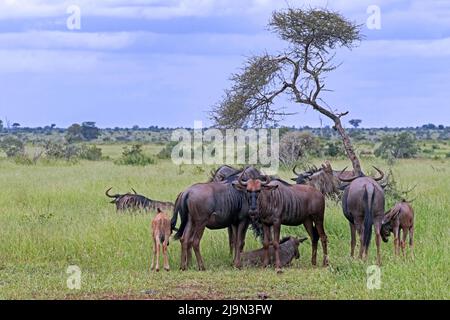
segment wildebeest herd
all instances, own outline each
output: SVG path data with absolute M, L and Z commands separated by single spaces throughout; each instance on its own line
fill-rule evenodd
M 380 250 L 381 240 L 387 242 L 390 233 L 394 234 L 394 252 L 399 255 L 399 247 L 404 252 L 406 238 L 408 234 L 412 254 L 414 227 L 414 213 L 410 204 L 405 200 L 397 204 L 390 210 L 385 213 L 384 174 L 380 169 L 374 167 L 380 176 L 374 177 L 363 175 L 355 176 L 352 171 L 336 171 L 332 169 L 330 163 L 326 162 L 320 169 L 314 167 L 307 171 L 299 173 L 294 169 L 296 184 L 290 184 L 277 177 L 266 175 L 252 166 L 238 169 L 225 165 L 212 172 L 210 181 L 192 185 L 178 195 L 174 204 L 153 200 L 139 194 L 133 189 L 133 193 L 110 195 L 111 188 L 106 191 L 106 195 L 111 198 L 118 211 L 133 210 L 157 210 L 157 215 L 152 222 L 152 237 L 154 241 L 152 269 L 159 270 L 159 252 L 162 244 L 164 259 L 164 269 L 169 270 L 167 251 L 170 235 L 175 231 L 174 239 L 181 242 L 181 269 L 186 270 L 190 263 L 193 249 L 199 270 L 206 270 L 200 249 L 200 243 L 205 229 L 228 229 L 230 252 L 234 254 L 233 265 L 237 268 L 243 266 L 260 265 L 264 267 L 272 264 L 278 272 L 295 258 L 299 258 L 298 245 L 307 238 L 286 237 L 280 241 L 281 225 L 294 226 L 304 226 L 311 240 L 312 250 L 311 264 L 316 265 L 318 243 L 320 239 L 323 255 L 322 266 L 328 266 L 328 241 L 324 226 L 325 206 L 325 196 L 341 195 L 343 214 L 349 222 L 351 234 L 351 256 L 354 256 L 357 233 L 360 239 L 359 258 L 366 260 L 373 228 L 377 250 L 377 263 L 381 265 L 381 255 Z M 249 252 L 243 252 L 246 233 L 250 226 L 262 240 L 263 248 Z M 171 220 L 165 212 L 170 211 L 174 212 Z M 181 221 L 177 228 L 178 216 Z M 400 241 L 401 230 L 404 236 Z

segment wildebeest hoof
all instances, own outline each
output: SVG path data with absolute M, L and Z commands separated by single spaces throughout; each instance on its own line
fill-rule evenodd
M 276 268 L 276 273 L 278 274 L 282 274 L 283 272 L 284 271 L 280 268 Z
M 170 268 L 164 268 L 164 270 L 168 272 L 169 270 L 170 272 Z
M 159 272 L 159 268 L 156 268 L 155 271 L 158 272 Z

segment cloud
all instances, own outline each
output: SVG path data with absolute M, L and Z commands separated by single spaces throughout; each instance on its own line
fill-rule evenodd
M 388 57 L 414 57 L 423 58 L 446 57 L 450 57 L 450 38 L 443 38 L 445 39 L 429 40 L 380 40 L 364 41 L 361 45 L 355 52 L 360 55 L 376 57 L 380 59 Z

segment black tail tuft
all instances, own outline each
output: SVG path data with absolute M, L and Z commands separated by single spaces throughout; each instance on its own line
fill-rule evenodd
M 187 205 L 188 195 L 184 195 L 182 192 L 178 197 L 175 204 L 174 211 L 174 215 L 171 222 L 171 229 L 177 231 L 174 237 L 175 240 L 179 240 L 182 237 L 183 233 L 188 221 L 188 210 Z M 177 219 L 178 212 L 180 215 L 181 223 L 179 228 L 177 229 L 175 228 Z
M 373 215 L 372 208 L 375 194 L 373 190 L 371 190 L 370 195 L 366 187 L 364 194 L 364 198 L 363 196 L 365 210 L 364 221 L 364 229 L 363 240 L 364 246 L 367 250 L 370 244 L 372 233 L 373 219 Z

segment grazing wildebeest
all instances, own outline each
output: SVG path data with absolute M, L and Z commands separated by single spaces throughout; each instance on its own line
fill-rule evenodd
M 409 203 L 404 199 L 400 202 L 396 203 L 394 207 L 386 213 L 382 221 L 381 235 L 384 242 L 387 242 L 391 231 L 394 235 L 394 251 L 397 256 L 399 253 L 399 243 L 402 250 L 403 255 L 405 255 L 405 251 L 406 241 L 407 236 L 409 233 L 409 243 L 411 251 L 411 255 L 413 256 L 414 223 L 414 211 L 410 203 Z M 401 230 L 403 233 L 403 237 L 400 243 Z
M 297 176 L 295 178 L 290 179 L 294 181 L 298 184 L 304 184 L 309 185 L 314 187 L 326 196 L 331 196 L 335 195 L 339 196 L 341 193 L 342 185 L 338 177 L 341 171 L 337 171 L 333 170 L 328 160 L 321 167 L 320 169 L 315 166 L 309 168 L 309 170 L 300 173 L 296 171 L 296 165 L 293 169 L 293 173 Z M 345 171 L 343 174 L 344 177 L 350 177 L 354 175 L 352 171 Z
M 252 220 L 258 219 L 262 223 L 264 236 L 263 244 L 265 252 L 263 264 L 266 267 L 269 263 L 269 247 L 271 236 L 271 227 L 273 230 L 273 244 L 275 252 L 275 266 L 277 271 L 281 272 L 281 264 L 279 250 L 280 235 L 281 225 L 297 226 L 303 224 L 309 235 L 312 241 L 312 264 L 316 266 L 317 246 L 320 237 L 324 256 L 323 261 L 324 266 L 328 264 L 327 245 L 327 237 L 323 227 L 324 222 L 325 200 L 324 196 L 316 189 L 307 185 L 291 185 L 286 182 L 279 179 L 272 179 L 268 176 L 262 176 L 245 180 L 240 176 L 237 182 L 233 184 L 236 188 L 247 191 L 249 202 L 249 215 Z
M 372 233 L 372 226 L 375 227 L 377 254 L 377 263 L 381 265 L 381 254 L 380 250 L 382 221 L 384 214 L 385 201 L 383 188 L 376 182 L 383 179 L 384 174 L 379 168 L 373 167 L 379 172 L 380 176 L 376 178 L 369 177 L 364 175 L 349 177 L 338 176 L 340 180 L 350 184 L 345 188 L 342 203 L 343 213 L 349 222 L 351 231 L 351 255 L 353 258 L 356 241 L 356 230 L 360 237 L 360 247 L 359 258 L 365 259 L 367 255 Z
M 299 253 L 298 246 L 308 238 L 304 237 L 300 238 L 292 237 L 284 237 L 280 242 L 280 255 L 281 267 L 289 266 L 293 259 L 299 259 L 300 255 Z M 262 266 L 264 257 L 264 248 L 260 249 L 242 253 L 242 266 Z M 275 250 L 272 244 L 269 248 L 270 264 L 274 266 L 275 258 Z
M 157 214 L 152 221 L 151 225 L 152 227 L 152 236 L 154 243 L 153 249 L 153 253 L 151 265 L 151 270 L 159 271 L 159 264 L 160 250 L 162 245 L 163 253 L 163 257 L 164 269 L 168 271 L 170 270 L 167 249 L 169 244 L 169 240 L 171 233 L 171 229 L 170 220 L 168 216 L 157 207 Z
M 172 210 L 174 205 L 172 203 L 153 200 L 146 197 L 142 195 L 137 194 L 137 192 L 133 189 L 134 194 L 129 193 L 125 194 L 118 194 L 112 195 L 108 192 L 113 188 L 109 188 L 105 193 L 107 197 L 115 199 L 109 203 L 115 203 L 117 211 L 134 210 L 156 210 L 158 207 L 166 211 Z
M 248 203 L 245 193 L 235 189 L 231 183 L 235 178 L 231 176 L 220 182 L 211 182 L 194 184 L 178 195 L 173 213 L 171 224 L 174 231 L 179 213 L 181 220 L 180 227 L 175 235 L 175 239 L 180 239 L 182 247 L 181 258 L 181 269 L 185 270 L 189 264 L 191 247 L 193 249 L 196 257 L 199 270 L 205 269 L 203 260 L 200 251 L 200 242 L 205 228 L 214 229 L 219 229 L 231 227 L 234 241 L 229 240 L 234 242 L 234 266 L 240 268 L 240 254 L 244 245 L 245 233 L 249 225 L 248 212 Z M 249 177 L 260 172 L 254 168 L 250 167 L 245 171 L 245 176 Z

